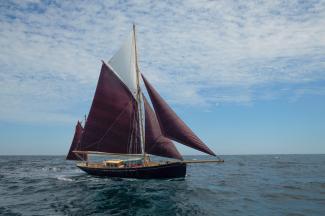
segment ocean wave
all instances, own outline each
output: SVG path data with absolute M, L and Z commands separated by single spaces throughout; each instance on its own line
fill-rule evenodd
M 68 177 L 64 176 L 57 176 L 56 179 L 62 181 L 73 182 L 74 180 Z
M 282 186 L 284 189 L 295 190 L 302 190 L 304 189 L 298 186 L 290 185 L 284 185 Z
M 128 179 L 114 179 L 91 176 L 81 171 L 72 164 L 65 162 L 63 157 L 40 157 L 26 158 L 19 167 L 13 163 L 1 163 L 0 168 L 0 215 L 48 215 L 186 215 L 288 215 L 300 212 L 306 215 L 322 215 L 325 210 L 325 165 L 325 156 L 305 156 L 303 161 L 300 156 L 283 156 L 275 161 L 274 156 L 224 156 L 226 162 L 221 166 L 211 164 L 189 165 L 185 179 L 150 180 Z M 8 160 L 13 161 L 16 159 L 9 157 L 5 158 L 0 157 L 1 161 Z M 198 156 L 194 158 L 205 159 Z M 289 164 L 285 161 L 294 162 Z M 283 162 L 277 163 L 280 159 Z M 299 161 L 298 166 L 295 161 Z
M 282 192 L 275 192 L 271 193 L 267 193 L 263 194 L 263 197 L 272 199 L 276 200 L 280 200 L 284 201 L 289 199 L 290 200 L 303 200 L 308 198 L 307 196 L 300 194 L 293 194 Z

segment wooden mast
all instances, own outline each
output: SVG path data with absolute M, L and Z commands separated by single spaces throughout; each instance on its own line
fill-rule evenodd
M 146 158 L 145 147 L 144 130 L 143 123 L 143 119 L 142 100 L 141 96 L 140 79 L 140 71 L 138 65 L 137 48 L 136 41 L 135 24 L 133 24 L 133 32 L 135 55 L 136 76 L 137 86 L 137 96 L 136 94 L 138 105 L 138 121 L 140 125 L 140 137 L 142 149 L 143 159 L 144 160 L 143 163 L 145 166 L 147 163 Z

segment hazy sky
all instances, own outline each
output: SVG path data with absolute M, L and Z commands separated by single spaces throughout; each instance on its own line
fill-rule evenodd
M 107 61 L 119 47 L 131 30 L 132 23 L 136 23 L 140 66 L 141 70 L 161 94 L 184 120 L 211 149 L 220 154 L 293 153 L 325 153 L 325 1 L 205 1 L 201 0 L 173 1 L 45 1 L 30 0 L 26 1 L 0 1 L 0 154 L 65 154 L 70 146 L 75 124 L 89 109 L 101 66 L 101 60 Z M 197 154 L 198 152 L 177 144 L 183 154 Z

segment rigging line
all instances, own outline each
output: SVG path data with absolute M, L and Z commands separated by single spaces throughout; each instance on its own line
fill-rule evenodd
M 137 117 L 138 113 L 136 112 L 138 112 L 137 105 L 134 105 L 134 110 L 135 110 L 133 118 L 133 122 L 132 127 L 133 125 L 133 130 L 135 131 L 133 138 L 134 140 L 132 141 L 134 141 L 131 149 L 133 148 L 134 151 L 138 152 L 138 143 L 139 145 L 138 140 L 139 142 L 137 134 L 139 133 L 139 128 L 136 126 L 138 126 Z
M 136 125 L 134 125 L 137 131 L 137 135 L 138 134 L 141 136 L 137 137 L 136 143 L 137 142 L 136 148 L 139 149 L 139 147 L 141 152 L 142 150 L 141 131 L 140 126 L 139 115 L 140 117 L 139 112 L 139 111 L 138 102 L 135 107 L 135 109 L 138 111 L 135 113 L 135 117 L 134 124 Z
M 131 126 L 131 133 L 129 132 L 128 136 L 128 140 L 127 153 L 128 153 L 132 152 L 130 150 L 130 145 L 132 138 L 133 129 Z M 129 125 L 132 125 L 132 118 L 134 117 L 130 118 Z
M 134 125 L 135 111 L 130 119 L 130 122 L 129 122 L 131 126 L 130 130 L 131 130 L 128 137 L 129 137 L 128 142 L 128 153 L 131 153 L 132 151 L 132 145 L 134 138 Z M 134 108 L 133 106 L 133 110 L 135 110 Z
M 142 151 L 142 144 L 144 141 L 144 139 L 142 139 L 141 128 L 140 129 L 139 114 L 139 108 L 137 103 L 136 108 L 138 111 L 136 112 L 135 125 L 137 132 L 137 134 L 140 136 L 137 136 L 137 146 L 136 146 L 138 150 Z
M 134 120 L 134 125 L 133 125 L 136 131 L 136 135 L 135 146 L 134 146 L 138 152 L 140 149 L 140 153 L 142 151 L 141 140 L 141 132 L 139 126 L 138 116 L 139 116 L 138 110 L 138 106 L 136 103 L 135 107 L 136 113 L 135 111 Z
M 216 154 L 216 156 L 219 160 L 223 160 L 220 156 Z
M 132 142 L 134 139 L 134 133 L 133 133 L 134 131 L 133 118 L 137 117 L 136 116 L 135 114 L 134 117 L 133 115 L 131 119 L 130 117 L 131 133 L 131 135 L 129 134 L 128 142 L 128 146 L 127 150 L 128 152 L 132 152 L 133 148 Z M 129 62 L 128 66 L 129 65 L 132 71 L 133 68 L 133 64 L 131 63 L 133 63 L 132 59 L 134 58 L 132 58 L 133 52 L 133 46 L 131 45 L 131 54 L 128 59 L 128 64 Z M 133 43 L 133 37 L 131 37 L 131 43 L 132 45 Z M 137 91 L 135 92 L 131 92 L 133 93 L 137 93 Z M 137 100 L 136 96 L 135 99 Z M 135 65 L 135 62 L 134 63 Z
M 82 160 L 80 161 L 86 161 L 85 158 L 81 157 L 79 154 L 73 153 L 80 159 Z
M 129 105 L 131 104 L 132 100 L 129 101 L 129 102 L 119 114 L 115 119 L 114 121 L 106 131 L 102 137 L 98 140 L 94 142 L 89 144 L 88 146 L 87 144 L 87 148 L 88 148 L 97 144 L 101 144 L 100 143 L 107 134 L 113 127 L 115 124 L 121 117 L 125 112 Z
M 140 129 L 139 127 L 140 133 L 140 141 L 143 155 L 144 161 L 144 163 L 146 159 L 145 154 L 145 141 L 144 132 L 142 115 L 143 113 L 141 103 L 141 99 L 140 76 L 140 71 L 138 65 L 137 47 L 136 40 L 135 24 L 133 24 L 133 38 L 134 46 L 132 46 L 132 49 L 134 49 L 135 65 L 136 72 L 137 90 L 137 100 L 138 104 L 137 105 L 139 110 L 138 111 L 138 117 L 140 124 Z

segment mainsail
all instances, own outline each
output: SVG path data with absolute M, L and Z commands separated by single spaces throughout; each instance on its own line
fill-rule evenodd
M 211 155 L 216 156 L 215 153 L 210 150 L 192 131 L 177 115 L 169 106 L 158 93 L 153 87 L 146 79 L 142 74 L 143 80 L 153 105 L 162 131 L 164 136 L 195 149 Z
M 108 65 L 103 62 L 97 86 L 90 111 L 86 122 L 83 136 L 80 145 L 80 149 L 83 151 L 95 151 L 112 153 L 131 154 L 141 154 L 141 146 L 139 132 L 137 125 L 136 112 L 137 114 L 137 102 L 128 88 L 119 78 Z
M 80 122 L 78 121 L 75 129 L 75 133 L 73 139 L 73 140 L 68 153 L 66 157 L 66 160 L 87 160 L 87 155 L 84 154 L 80 155 L 73 152 L 73 151 L 78 150 L 79 150 L 80 142 L 82 136 L 83 130 L 83 128 Z
M 182 160 L 182 157 L 171 140 L 166 137 L 163 136 L 156 115 L 152 109 L 150 105 L 144 96 L 143 95 L 144 100 L 145 116 L 145 149 L 146 153 L 147 153 L 164 157 L 168 157 L 177 159 Z

